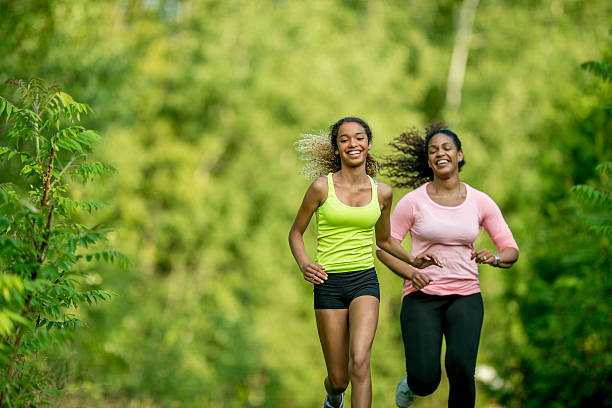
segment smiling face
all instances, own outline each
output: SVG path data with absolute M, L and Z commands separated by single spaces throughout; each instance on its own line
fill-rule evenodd
M 363 126 L 355 122 L 346 122 L 341 125 L 338 130 L 338 135 L 336 141 L 335 153 L 340 156 L 342 164 L 352 167 L 356 167 L 365 163 L 368 152 L 371 147 L 371 143 L 368 139 L 368 136 Z
M 457 148 L 457 146 L 451 136 L 443 133 L 437 133 L 430 140 L 427 149 L 429 167 L 433 170 L 434 177 L 447 177 L 458 173 L 459 169 L 459 164 L 463 159 L 463 152 Z

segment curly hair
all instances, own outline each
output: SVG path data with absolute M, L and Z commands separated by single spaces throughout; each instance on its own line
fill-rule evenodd
M 457 135 L 449 129 L 443 121 L 431 123 L 425 130 L 425 138 L 416 127 L 402 133 L 389 144 L 397 153 L 384 157 L 381 161 L 382 173 L 391 179 L 392 185 L 398 187 L 410 187 L 415 188 L 428 181 L 433 180 L 433 172 L 428 163 L 428 156 L 427 149 L 431 138 L 437 134 L 441 133 L 451 136 L 458 150 L 462 151 L 461 143 Z M 463 158 L 458 164 L 459 172 L 465 163 Z
M 322 132 L 314 134 L 302 134 L 301 139 L 295 142 L 296 149 L 301 155 L 301 159 L 307 161 L 300 172 L 308 179 L 314 178 L 341 170 L 341 161 L 340 156 L 336 154 L 338 131 L 342 124 L 347 123 L 357 123 L 363 127 L 368 138 L 368 142 L 372 142 L 372 133 L 368 124 L 360 118 L 354 117 L 344 117 L 329 127 L 329 134 Z M 368 153 L 366 157 L 366 173 L 371 177 L 375 177 L 378 171 L 378 164 L 374 158 Z

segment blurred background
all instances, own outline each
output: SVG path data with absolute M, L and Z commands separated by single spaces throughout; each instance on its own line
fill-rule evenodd
M 287 246 L 287 234 L 309 182 L 298 173 L 302 164 L 293 146 L 301 133 L 324 129 L 344 115 L 364 117 L 374 132 L 374 156 L 389 154 L 388 142 L 408 127 L 422 128 L 433 119 L 444 119 L 462 140 L 466 159 L 461 179 L 493 197 L 500 207 L 521 249 L 520 261 L 511 269 L 479 268 L 486 312 L 477 370 L 477 407 L 572 407 L 612 405 L 610 234 L 591 231 L 600 216 L 610 220 L 610 208 L 593 208 L 577 200 L 568 190 L 575 184 L 606 185 L 594 167 L 611 159 L 611 83 L 580 67 L 586 61 L 612 62 L 611 3 L 606 0 L 369 0 L 259 1 L 237 0 L 0 0 L 0 79 L 42 77 L 95 109 L 85 124 L 104 135 L 96 155 L 119 171 L 87 188 L 75 184 L 74 194 L 110 202 L 109 209 L 84 221 L 112 226 L 111 245 L 130 257 L 129 269 L 103 265 L 84 285 L 111 289 L 119 294 L 112 302 L 77 311 L 89 326 L 78 330 L 74 343 L 61 352 L 66 378 L 60 385 L 63 395 L 51 403 L 60 407 L 317 407 L 322 405 L 324 369 L 312 308 L 312 287 L 303 280 Z M 382 294 L 380 321 L 372 353 L 374 407 L 394 407 L 395 386 L 405 373 L 399 319 L 401 280 L 378 264 Z M 445 378 L 436 393 L 416 403 L 415 407 L 446 407 L 447 385 Z M 316 230 L 311 225 L 306 238 L 308 251 L 313 256 Z M 0 94 L 13 98 L 14 91 L 2 84 Z M 477 245 L 493 248 L 485 233 Z M 408 191 L 395 189 L 395 201 Z

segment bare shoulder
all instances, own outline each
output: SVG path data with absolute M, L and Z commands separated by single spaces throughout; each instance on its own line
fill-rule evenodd
M 327 187 L 327 182 L 328 184 L 327 176 L 320 176 L 312 182 L 311 186 L 315 188 L 322 189 L 323 187 L 326 191 Z
M 383 200 L 388 200 L 392 199 L 393 194 L 392 189 L 390 186 L 384 183 L 378 182 L 377 186 L 378 194 L 379 198 Z
M 389 198 L 393 197 L 393 190 L 387 184 L 379 182 L 377 187 L 378 189 L 378 194 L 381 198 L 385 198 L 389 197 Z
M 328 185 L 327 176 L 320 176 L 312 182 L 308 190 L 308 194 L 316 200 L 321 202 L 325 200 L 327 196 Z
M 322 193 L 326 193 L 328 188 L 328 184 L 327 177 L 325 176 L 320 176 L 312 182 L 310 188 L 313 192 Z

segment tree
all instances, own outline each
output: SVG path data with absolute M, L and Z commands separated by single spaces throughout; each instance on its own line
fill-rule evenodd
M 99 225 L 87 227 L 75 219 L 81 211 L 92 212 L 105 207 L 103 202 L 74 200 L 71 196 L 69 180 L 79 180 L 85 183 L 113 169 L 103 163 L 87 160 L 93 145 L 101 139 L 97 133 L 78 124 L 81 117 L 92 112 L 89 106 L 75 101 L 57 85 L 48 86 L 41 78 L 28 81 L 10 80 L 21 94 L 22 105 L 15 105 L 5 98 L 0 96 L 0 116 L 11 124 L 0 140 L 0 160 L 20 160 L 19 174 L 4 174 L 0 187 L 0 299 L 0 372 L 0 407 L 39 406 L 61 383 L 61 372 L 49 363 L 54 355 L 53 348 L 67 343 L 74 328 L 83 324 L 76 313 L 80 305 L 109 299 L 112 292 L 83 283 L 96 271 L 84 261 L 116 261 L 125 266 L 126 258 L 118 252 L 103 247 L 107 230 Z M 28 192 L 21 193 L 14 182 L 21 177 L 29 183 Z
M 565 133 L 575 137 L 565 139 L 562 131 L 555 133 L 557 143 L 572 143 L 576 147 L 565 146 L 565 155 L 574 157 L 560 161 L 566 164 L 553 173 L 558 177 L 550 180 L 543 195 L 548 204 L 542 206 L 543 218 L 535 227 L 537 244 L 533 254 L 533 269 L 527 278 L 529 291 L 509 294 L 520 306 L 520 319 L 526 339 L 514 348 L 520 359 L 512 377 L 516 381 L 513 387 L 507 388 L 502 399 L 516 407 L 563 407 L 612 406 L 612 331 L 612 316 L 610 312 L 612 305 L 612 258 L 610 254 L 612 231 L 612 162 L 606 161 L 596 166 L 594 171 L 585 163 L 596 162 L 597 157 L 610 158 L 610 145 L 597 143 L 598 135 L 609 135 L 611 122 L 609 106 L 609 64 L 589 62 L 581 66 L 599 76 L 598 97 L 588 111 L 568 118 L 577 122 L 564 122 Z M 562 177 L 567 177 L 577 184 L 568 189 L 559 188 L 562 183 Z M 544 159 L 541 166 L 547 166 L 551 163 Z M 583 140 L 594 141 L 587 144 Z M 576 133 L 582 137 L 575 138 Z

